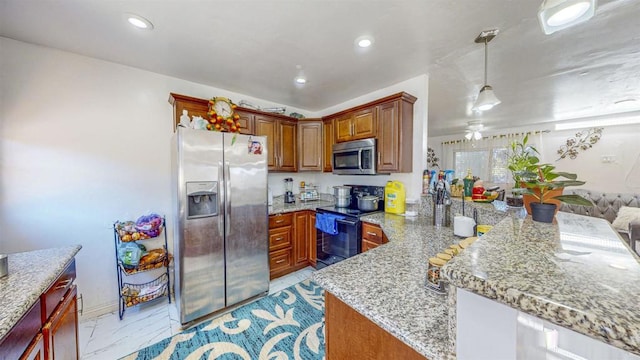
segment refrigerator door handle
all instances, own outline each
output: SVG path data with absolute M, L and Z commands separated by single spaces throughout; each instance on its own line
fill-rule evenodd
M 218 194 L 219 209 L 223 209 L 226 217 L 226 209 L 223 208 L 225 196 L 227 195 L 225 189 L 221 185 L 223 183 L 226 189 L 226 181 L 223 182 L 223 163 L 219 161 L 218 168 L 218 186 L 222 194 Z M 218 215 L 218 230 L 220 237 L 224 237 L 224 225 L 223 216 Z
M 230 162 L 226 160 L 225 165 L 224 173 L 225 179 L 224 183 L 225 185 L 225 232 L 228 237 L 231 233 L 231 220 L 230 222 L 231 214 L 231 204 L 232 200 L 231 195 L 230 172 Z

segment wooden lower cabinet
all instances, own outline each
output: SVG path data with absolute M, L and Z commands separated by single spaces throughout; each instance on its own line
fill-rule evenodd
M 311 265 L 315 267 L 316 253 L 316 244 L 315 211 L 304 210 L 285 214 L 271 215 L 269 219 L 270 229 L 269 227 L 270 250 L 269 254 L 270 272 L 270 280 L 301 269 Z
M 372 249 L 388 242 L 387 238 L 380 226 L 371 223 L 363 222 L 362 225 L 362 252 Z
M 46 359 L 79 359 L 78 340 L 77 295 L 77 289 L 75 284 L 66 294 L 53 314 L 45 324 L 42 330 L 44 341 L 45 355 Z
M 317 250 L 317 241 L 319 232 L 315 228 L 316 213 L 312 210 L 309 215 L 309 220 L 308 224 L 309 230 L 308 237 L 309 235 L 309 240 L 307 244 L 308 248 L 309 259 L 309 263 L 312 267 L 316 268 Z
M 427 359 L 410 347 L 337 298 L 329 292 L 325 292 L 325 354 L 327 360 L 358 359 L 375 359 L 422 360 Z
M 78 341 L 77 288 L 74 282 L 76 275 L 75 261 L 73 258 L 55 280 L 51 283 L 34 304 L 0 341 L 0 360 L 75 360 L 79 359 Z
M 42 333 L 38 333 L 23 355 L 20 358 L 20 360 L 42 360 L 46 359 L 44 352 L 44 344 L 43 337 Z

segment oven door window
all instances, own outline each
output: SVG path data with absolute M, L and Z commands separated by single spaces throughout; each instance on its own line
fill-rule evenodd
M 330 235 L 321 231 L 320 240 L 317 245 L 317 261 L 324 263 L 325 265 L 329 265 L 355 255 L 361 252 L 360 231 L 360 221 L 352 222 L 348 220 L 338 220 L 337 226 L 338 228 L 338 235 Z

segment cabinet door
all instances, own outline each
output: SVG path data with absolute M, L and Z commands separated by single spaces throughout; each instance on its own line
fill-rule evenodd
M 376 128 L 376 108 L 374 107 L 358 110 L 354 115 L 352 120 L 353 124 L 352 136 L 352 140 L 358 139 L 371 138 L 376 136 L 377 129 Z
M 183 114 L 184 110 L 192 121 L 194 116 L 200 116 L 205 119 L 209 118 L 208 113 L 208 99 L 201 99 L 183 95 L 171 93 L 169 101 L 173 105 L 174 115 L 174 131 L 180 122 L 180 118 Z
M 313 121 L 307 120 L 298 122 L 298 146 L 299 164 L 298 171 L 322 171 L 322 155 L 323 151 L 322 142 L 322 131 L 323 123 L 320 121 Z
M 279 156 L 279 166 L 278 170 L 289 172 L 297 172 L 297 123 L 294 121 L 290 121 L 279 119 L 279 133 L 278 131 L 279 138 L 276 138 L 278 143 L 279 151 L 276 155 Z
M 370 250 L 379 246 L 379 244 L 363 239 L 362 240 L 362 252 L 366 252 L 366 251 Z
M 45 355 L 47 359 L 79 359 L 78 346 L 78 338 L 77 299 L 77 289 L 74 284 L 62 300 L 60 304 L 56 309 L 51 317 L 45 324 L 42 330 L 44 341 Z
M 308 237 L 308 223 L 309 219 L 307 211 L 300 211 L 295 213 L 295 231 L 294 254 L 294 265 L 302 264 L 308 262 L 308 247 L 307 243 Z
M 240 116 L 239 117 L 238 121 L 240 124 L 240 134 L 254 135 L 254 115 L 240 110 L 240 111 L 236 110 L 236 114 Z
M 334 125 L 334 119 L 327 119 L 323 121 L 323 172 L 332 172 L 332 147 L 335 142 Z
M 317 242 L 318 232 L 315 227 L 316 215 L 315 211 L 311 211 L 309 215 L 308 230 L 308 239 L 307 243 L 308 247 L 308 256 L 309 262 L 315 269 L 316 265 L 317 251 L 316 245 L 317 247 Z
M 399 147 L 400 136 L 399 111 L 399 101 L 395 101 L 383 104 L 378 106 L 379 116 L 379 129 L 377 138 L 378 156 L 378 172 L 394 172 L 400 170 Z
M 277 140 L 276 133 L 277 128 L 276 123 L 273 119 L 260 115 L 256 115 L 254 121 L 255 131 L 255 135 L 260 136 L 267 136 L 267 160 L 268 170 L 277 170 L 276 155 L 276 148 L 274 145 Z
M 353 135 L 352 120 L 353 114 L 347 114 L 335 119 L 334 123 L 335 129 L 335 140 L 337 143 L 351 140 Z
M 29 346 L 25 352 L 20 358 L 20 360 L 44 360 L 45 358 L 43 337 L 41 333 L 39 333 Z

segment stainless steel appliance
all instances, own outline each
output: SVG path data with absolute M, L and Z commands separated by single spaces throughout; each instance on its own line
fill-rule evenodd
M 284 181 L 285 186 L 284 201 L 286 203 L 295 203 L 295 197 L 292 190 L 293 188 L 293 179 L 291 178 L 285 178 Z
M 250 298 L 268 293 L 269 283 L 266 137 L 261 137 L 179 128 L 173 138 L 172 161 L 175 220 L 174 247 L 175 265 L 175 295 L 181 323 L 185 324 Z
M 376 174 L 376 139 L 364 139 L 338 143 L 333 145 L 333 173 L 341 175 L 372 175 Z
M 348 207 L 341 207 L 333 206 L 316 208 L 316 214 L 332 214 L 344 217 L 336 222 L 338 233 L 335 235 L 331 235 L 320 230 L 317 230 L 317 252 L 316 267 L 319 269 L 338 262 L 361 252 L 361 232 L 362 227 L 360 217 L 367 214 L 384 211 L 384 187 L 374 186 L 348 185 L 351 189 L 351 196 L 352 198 Z M 370 211 L 358 210 L 358 198 L 369 195 L 378 197 L 379 201 L 377 209 Z

